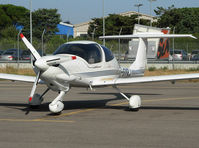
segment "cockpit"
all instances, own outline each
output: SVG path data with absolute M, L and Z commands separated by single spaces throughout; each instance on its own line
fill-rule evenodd
M 90 64 L 93 64 L 98 63 L 102 61 L 102 52 L 101 48 L 102 48 L 105 54 L 105 58 L 106 62 L 112 60 L 114 58 L 110 50 L 107 48 L 103 46 L 101 46 L 95 43 L 86 44 L 76 43 L 72 43 L 68 44 L 64 44 L 59 47 L 54 53 L 54 55 L 59 54 L 70 54 L 78 56 L 82 58 Z
M 78 56 L 82 58 L 88 62 L 90 64 L 98 63 L 102 61 L 102 56 L 100 48 L 98 45 L 93 43 L 94 44 L 79 44 L 73 43 L 75 44 L 64 44 L 59 47 L 54 53 L 54 55 L 59 54 L 70 54 Z

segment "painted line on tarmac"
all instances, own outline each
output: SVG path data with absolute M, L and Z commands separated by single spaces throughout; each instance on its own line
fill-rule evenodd
M 51 117 L 44 117 L 39 119 L 35 119 L 35 120 L 42 121 L 48 119 L 53 119 L 57 118 L 64 117 L 77 114 L 82 113 L 93 111 L 97 109 L 98 108 L 90 108 L 92 109 L 88 109 L 80 110 L 76 111 L 67 113 L 63 113 L 60 115 L 55 116 Z
M 64 113 L 60 115 L 51 117 L 46 117 L 37 119 L 33 119 L 27 120 L 29 119 L 25 120 L 27 119 L 0 119 L 0 121 L 4 121 L 15 122 L 44 122 L 59 123 L 73 123 L 76 121 L 70 120 L 54 120 L 52 119 L 56 119 L 58 118 L 72 115 L 81 113 L 88 112 L 93 110 L 97 110 L 95 109 L 84 109 L 86 110 L 81 110 L 73 112 L 65 113 Z
M 181 100 L 194 99 L 199 99 L 199 97 L 185 97 L 181 98 L 171 98 L 157 99 L 144 100 L 141 102 L 152 102 L 165 101 L 172 101 Z M 111 106 L 116 106 L 128 104 L 128 102 L 121 102 L 123 103 L 119 103 L 110 105 Z
M 29 119 L 31 120 L 26 119 L 28 120 L 24 119 L 0 119 L 0 121 L 4 121 L 15 122 L 49 122 L 54 123 L 52 122 L 61 123 L 73 123 L 76 121 L 68 120 L 43 120 L 31 119 L 33 120 Z

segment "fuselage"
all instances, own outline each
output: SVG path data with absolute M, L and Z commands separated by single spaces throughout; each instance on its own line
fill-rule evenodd
M 53 90 L 58 91 L 62 90 L 64 91 L 71 86 L 86 87 L 92 86 L 93 81 L 104 81 L 113 80 L 119 77 L 126 77 L 135 76 L 140 74 L 136 72 L 132 72 L 127 69 L 122 69 L 120 68 L 116 59 L 108 48 L 100 45 L 95 42 L 85 41 L 80 41 L 76 42 L 70 42 L 62 45 L 55 51 L 54 55 L 50 56 L 42 57 L 43 58 L 41 62 L 36 65 L 40 66 L 43 71 L 40 78 L 45 82 L 45 84 Z M 47 62 L 47 64 L 44 63 Z

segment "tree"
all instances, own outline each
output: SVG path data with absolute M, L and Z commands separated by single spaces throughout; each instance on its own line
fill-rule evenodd
M 135 24 L 137 24 L 137 21 L 138 15 L 124 16 L 119 15 L 115 14 L 110 14 L 109 16 L 105 18 L 106 35 L 118 35 L 120 31 L 121 27 L 122 29 L 121 35 L 122 34 L 132 34 L 133 32 L 134 23 Z M 93 31 L 95 30 L 95 36 L 97 36 L 97 37 L 102 35 L 103 19 L 101 18 L 94 18 L 90 24 L 89 26 L 88 33 L 89 36 L 92 36 Z M 148 25 L 149 23 L 148 21 L 141 19 L 140 22 L 144 25 Z
M 18 6 L 16 6 L 8 4 L 9 5 L 0 5 L 0 36 L 3 38 L 7 38 L 7 39 L 9 38 L 15 40 L 16 40 L 16 38 L 18 31 L 16 30 L 16 26 L 18 22 L 18 20 L 19 22 L 21 18 L 22 19 L 25 13 L 29 11 L 26 8 Z
M 16 6 L 9 4 L 7 5 L 0 5 L 0 30 L 4 29 L 10 26 L 16 25 L 21 18 L 23 18 L 24 14 L 29 11 L 28 10 L 28 9 L 25 8 L 20 6 Z
M 167 9 L 161 8 L 163 7 L 158 7 L 156 11 L 155 9 L 156 14 L 160 16 L 158 20 L 158 27 L 162 27 L 160 28 L 167 27 L 174 28 L 175 26 L 175 32 L 178 33 L 194 33 L 199 32 L 199 8 L 174 8 L 174 6 L 172 6 Z
M 1 37 L 6 38 L 10 38 L 14 40 L 16 40 L 18 31 L 16 30 L 15 26 L 11 25 L 13 26 L 9 26 L 4 29 L 3 29 L 0 31 Z
M 43 31 L 45 28 L 45 38 L 49 39 L 51 35 L 52 35 L 57 31 L 57 24 L 61 21 L 60 16 L 61 15 L 57 13 L 57 9 L 38 9 L 32 13 L 32 18 L 33 28 L 33 35 L 38 39 L 40 39 Z M 29 24 L 29 13 L 26 13 L 24 18 L 19 23 L 24 26 L 23 32 L 24 32 L 26 36 L 29 36 L 30 29 Z

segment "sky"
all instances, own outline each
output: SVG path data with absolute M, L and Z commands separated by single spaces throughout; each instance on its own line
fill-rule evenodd
M 61 18 L 63 22 L 65 21 L 69 21 L 73 24 L 77 24 L 79 23 L 86 22 L 93 18 L 98 18 L 103 16 L 103 0 L 32 0 L 32 10 L 36 10 L 40 8 L 54 8 L 58 9 L 58 13 L 61 14 Z M 104 13 L 106 17 L 109 14 L 116 14 L 129 11 L 137 11 L 138 9 L 133 5 L 140 3 L 144 5 L 140 8 L 140 13 L 150 14 L 150 4 L 149 0 L 104 0 Z M 153 2 L 152 3 L 152 10 L 158 7 L 162 7 L 167 8 L 172 5 L 173 5 L 177 8 L 190 7 L 199 7 L 199 0 L 157 0 Z M 30 2 L 31 0 L 0 0 L 0 4 L 11 4 L 19 6 L 23 6 L 27 8 L 28 9 L 30 9 Z M 155 15 L 154 11 L 152 11 L 152 15 L 156 16 Z

